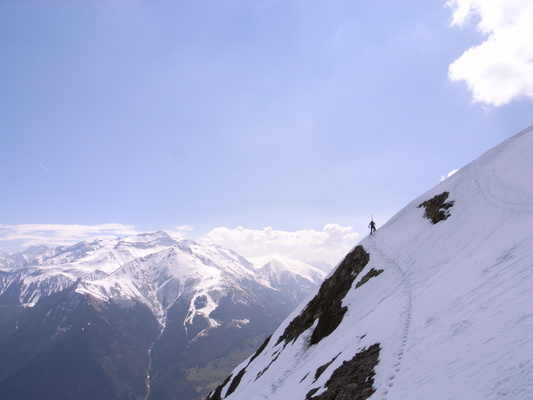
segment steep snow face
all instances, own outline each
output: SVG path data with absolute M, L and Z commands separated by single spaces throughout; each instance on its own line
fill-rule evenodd
M 331 333 L 316 336 L 316 330 L 328 316 L 316 303 L 303 304 L 289 316 L 260 351 L 236 368 L 230 379 L 211 395 L 211 399 L 312 399 L 333 398 L 344 390 L 357 390 L 353 381 L 339 379 L 349 362 L 361 360 L 370 348 L 375 356 L 379 345 L 377 364 L 365 379 L 373 386 L 357 392 L 358 398 L 379 400 L 476 399 L 500 399 L 529 400 L 533 397 L 533 180 L 533 126 L 497 146 L 409 204 L 373 235 L 363 239 L 359 244 L 370 257 L 361 271 L 350 271 L 351 261 L 347 258 L 325 282 L 315 298 L 330 299 L 335 314 L 341 315 L 341 321 Z M 338 273 L 352 273 L 353 283 L 340 304 L 336 304 L 325 288 Z M 431 199 L 441 217 L 435 224 L 427 218 L 430 211 L 420 205 Z M 305 320 L 302 334 L 294 324 Z

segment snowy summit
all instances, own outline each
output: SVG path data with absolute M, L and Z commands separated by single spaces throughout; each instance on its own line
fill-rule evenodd
M 458 400 L 533 400 L 533 165 L 533 125 L 492 149 L 410 203 L 374 234 L 363 239 L 329 276 L 311 300 L 294 311 L 254 355 L 236 368 L 231 376 L 210 395 L 210 399 L 348 399 L 403 400 L 451 399 Z

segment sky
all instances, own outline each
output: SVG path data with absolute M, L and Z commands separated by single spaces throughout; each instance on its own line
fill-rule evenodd
M 230 247 L 249 257 L 278 252 L 308 261 L 324 260 L 334 264 L 365 235 L 372 215 L 378 228 L 414 198 L 500 142 L 533 123 L 533 5 L 529 0 L 381 1 L 271 1 L 10 1 L 0 0 L 0 251 L 15 252 L 32 245 L 66 245 L 96 237 L 112 237 L 159 230 L 178 232 L 203 243 L 213 242 Z

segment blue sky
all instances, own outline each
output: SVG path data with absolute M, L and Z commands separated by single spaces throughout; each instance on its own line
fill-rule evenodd
M 0 249 L 11 252 L 32 244 L 58 245 L 99 234 L 119 235 L 144 231 L 185 229 L 186 236 L 197 239 L 215 236 L 223 244 L 253 235 L 284 238 L 309 235 L 348 246 L 367 233 L 367 225 L 372 213 L 379 227 L 414 197 L 434 186 L 447 172 L 461 167 L 488 149 L 533 123 L 532 50 L 524 38 L 526 61 L 500 65 L 508 46 L 483 46 L 487 53 L 457 65 L 453 77 L 449 66 L 470 49 L 498 38 L 502 24 L 520 26 L 520 20 L 508 16 L 503 4 L 532 9 L 522 1 L 494 1 L 500 8 L 484 7 L 480 0 L 458 0 L 445 7 L 445 1 L 279 1 L 80 1 L 0 2 L 0 183 Z

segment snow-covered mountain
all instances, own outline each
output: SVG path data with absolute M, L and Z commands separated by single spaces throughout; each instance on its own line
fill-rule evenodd
M 250 258 L 250 260 L 256 267 L 263 278 L 274 288 L 290 296 L 299 304 L 323 281 L 326 275 L 325 272 L 299 260 L 295 260 L 285 256 L 276 254 L 271 256 Z M 300 289 L 305 287 L 305 290 Z
M 325 278 L 325 273 L 311 266 L 291 260 L 279 261 L 271 260 L 265 265 L 256 265 L 234 252 L 219 246 L 202 246 L 195 242 L 160 231 L 113 240 L 98 240 L 52 249 L 45 247 L 32 247 L 21 253 L 2 256 L 0 266 L 0 399 L 19 398 L 22 392 L 29 399 L 39 393 L 39 398 L 120 398 L 129 399 L 142 398 L 165 399 L 169 398 L 196 399 L 206 394 L 262 341 Z M 63 364 L 70 364 L 80 372 L 71 379 L 83 382 L 74 393 L 67 385 L 64 371 L 58 374 Z M 72 352 L 65 351 L 75 340 L 81 347 Z M 57 381 L 57 386 L 50 392 L 46 386 Z M 99 373 L 104 381 L 93 380 Z M 93 360 L 83 366 L 80 360 Z M 58 370 L 57 376 L 49 371 Z
M 253 356 L 239 365 L 225 382 L 209 395 L 209 399 L 292 399 L 453 400 L 533 399 L 533 125 L 492 149 L 429 191 L 415 199 L 372 235 L 364 238 L 327 278 L 311 300 L 303 304 L 291 314 Z

